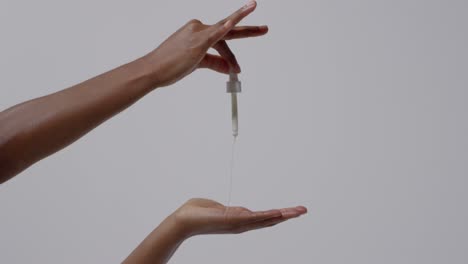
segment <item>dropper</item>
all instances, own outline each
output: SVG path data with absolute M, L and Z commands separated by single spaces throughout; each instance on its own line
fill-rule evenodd
M 232 114 L 232 130 L 234 138 L 237 138 L 238 134 L 238 110 L 237 97 L 237 93 L 239 93 L 242 91 L 241 86 L 241 82 L 239 81 L 237 73 L 231 71 L 229 75 L 229 80 L 227 83 L 227 93 L 231 93 Z

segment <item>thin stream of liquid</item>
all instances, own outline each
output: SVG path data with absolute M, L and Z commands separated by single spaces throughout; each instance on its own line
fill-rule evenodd
M 233 183 L 234 169 L 235 153 L 235 149 L 236 141 L 237 137 L 234 137 L 232 147 L 231 159 L 230 164 L 230 176 L 229 191 L 227 207 L 231 205 L 232 195 Z

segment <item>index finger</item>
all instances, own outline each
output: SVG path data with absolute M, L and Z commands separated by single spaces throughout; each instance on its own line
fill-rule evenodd
M 228 17 L 220 21 L 220 24 L 230 26 L 231 29 L 236 25 L 244 18 L 254 11 L 256 8 L 257 4 L 255 0 L 252 0 L 248 2 L 248 3 Z
M 221 39 L 230 31 L 244 18 L 254 11 L 256 8 L 257 4 L 255 0 L 252 0 L 235 12 L 212 27 L 211 35 L 209 39 L 210 44 L 215 43 Z

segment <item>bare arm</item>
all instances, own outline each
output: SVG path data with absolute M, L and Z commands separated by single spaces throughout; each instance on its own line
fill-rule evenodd
M 232 69 L 239 72 L 240 68 L 233 54 L 227 44 L 226 40 L 264 35 L 268 30 L 267 26 L 235 27 L 241 20 L 255 9 L 256 3 L 244 7 L 225 19 L 214 25 L 205 25 L 197 20 L 192 20 L 171 36 L 155 50 L 145 56 L 125 65 L 65 90 L 20 104 L 10 108 L 0 113 L 0 184 L 10 179 L 40 160 L 66 147 L 108 119 L 125 109 L 156 88 L 170 85 L 178 81 L 198 68 L 208 68 L 221 73 L 227 73 Z M 216 49 L 221 56 L 206 53 L 211 47 Z
M 210 234 L 237 234 L 259 229 L 271 227 L 278 224 L 307 213 L 307 209 L 303 206 L 265 211 L 260 211 L 254 212 L 242 207 L 226 207 L 221 204 L 211 200 L 201 199 L 191 199 L 161 223 L 131 254 L 123 263 L 136 263 L 143 264 L 147 263 L 158 264 L 164 264 L 168 262 L 177 249 L 184 241 L 192 236 Z
M 67 146 L 103 122 L 126 108 L 151 91 L 157 84 L 148 67 L 143 60 L 139 59 L 126 65 L 62 91 L 17 105 L 0 113 L 0 182 L 4 182 L 36 162 Z

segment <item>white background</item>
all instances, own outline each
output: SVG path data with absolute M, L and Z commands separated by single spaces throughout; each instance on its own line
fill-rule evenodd
M 211 236 L 194 238 L 184 244 L 174 257 L 172 263 L 468 263 L 468 195 L 466 191 L 468 171 L 468 51 L 468 3 L 464 0 L 360 0 L 272 1 L 260 0 L 258 10 L 242 24 L 268 24 L 272 30 L 266 38 L 231 42 L 243 69 L 242 78 L 244 91 L 240 98 L 240 137 L 237 145 L 233 203 L 255 209 L 302 205 L 310 208 L 307 216 L 270 229 L 237 236 Z M 226 76 L 204 70 L 198 71 L 172 87 L 155 91 L 128 110 L 103 125 L 72 146 L 41 162 L 0 187 L 0 263 L 117 263 L 123 260 L 145 236 L 184 201 L 195 196 L 227 202 L 231 143 L 229 98 L 225 91 Z M 4 109 L 17 103 L 65 88 L 146 54 L 191 18 L 213 24 L 245 3 L 241 1 L 214 0 L 76 1 L 30 1 L 0 0 L 0 108 Z

